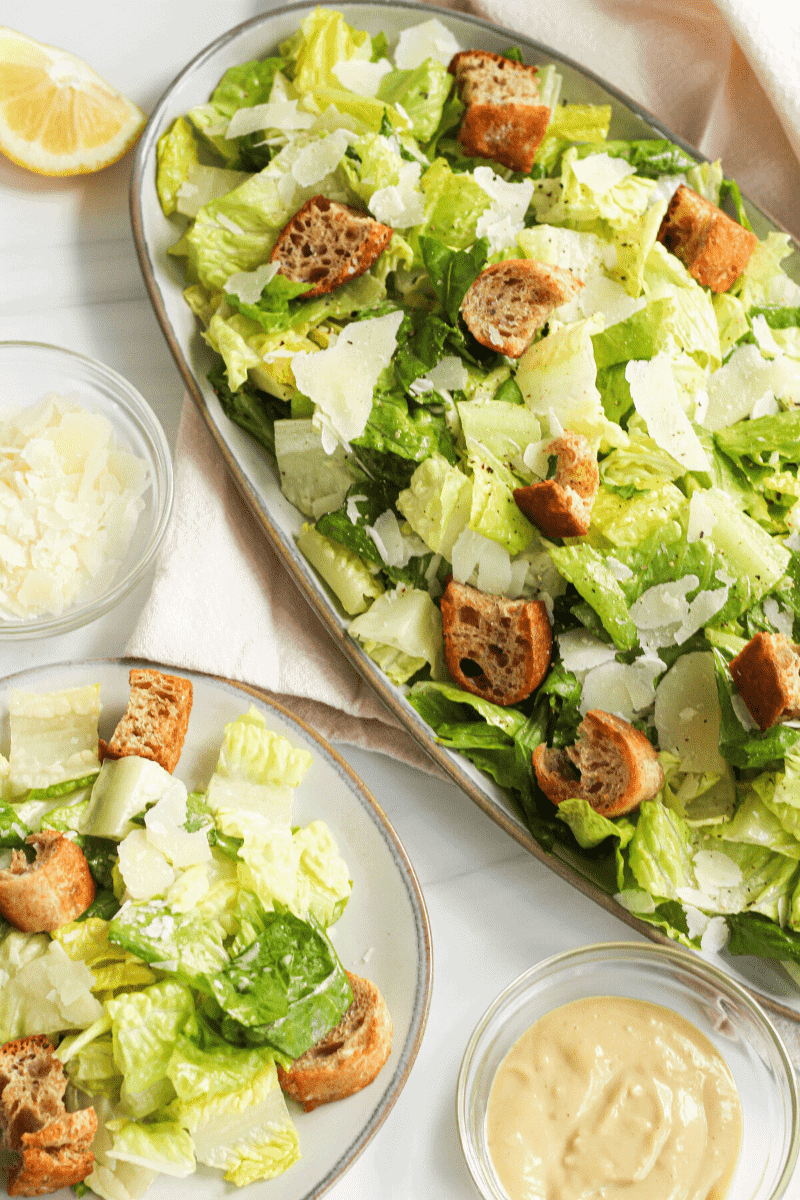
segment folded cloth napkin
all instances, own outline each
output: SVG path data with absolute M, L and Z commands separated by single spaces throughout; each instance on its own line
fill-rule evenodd
M 260 687 L 328 739 L 380 751 L 437 775 L 440 770 L 398 723 L 339 650 L 286 571 L 233 484 L 223 460 L 194 403 L 185 398 L 176 448 L 174 512 L 158 559 L 153 588 L 126 649 L 126 655 L 184 669 L 200 671 Z
M 800 5 L 797 0 L 670 0 L 563 0 L 558 4 L 546 4 L 541 0 L 464 0 L 464 8 L 555 49 L 610 82 L 710 159 L 721 158 L 727 177 L 735 179 L 746 194 L 800 238 Z

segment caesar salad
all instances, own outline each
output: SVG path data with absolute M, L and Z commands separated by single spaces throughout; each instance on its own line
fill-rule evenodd
M 542 848 L 566 847 L 605 874 L 606 886 L 630 912 L 687 945 L 800 962 L 800 733 L 791 702 L 772 725 L 762 728 L 730 668 L 760 634 L 791 655 L 799 633 L 800 288 L 784 268 L 793 244 L 783 232 L 755 237 L 735 181 L 667 139 L 610 139 L 611 106 L 571 102 L 554 65 L 529 63 L 512 43 L 488 64 L 504 78 L 524 74 L 526 94 L 495 93 L 496 75 L 476 97 L 459 66 L 475 67 L 475 55 L 436 18 L 411 25 L 394 41 L 350 27 L 341 13 L 319 7 L 269 56 L 228 69 L 209 99 L 175 120 L 159 139 L 156 187 L 177 234 L 170 252 L 186 269 L 185 297 L 217 362 L 209 377 L 226 415 L 253 436 L 276 464 L 283 493 L 305 518 L 296 543 L 349 621 L 349 632 L 434 731 L 440 744 L 464 755 L 503 789 Z M 550 642 L 541 679 L 511 705 L 491 695 L 478 650 L 448 653 L 454 588 L 467 589 L 474 625 L 545 613 Z M 654 786 L 629 811 L 609 817 L 582 792 L 577 762 L 583 721 L 599 710 L 644 737 L 658 763 Z M 365 220 L 390 231 L 374 260 L 354 250 L 351 273 L 320 294 L 301 263 L 282 252 L 315 208 L 352 231 Z M 585 527 L 539 524 L 521 494 L 556 496 L 560 487 Z M 533 764 L 536 747 L 555 752 L 574 793 L 553 803 Z M 495 319 L 499 296 L 524 309 L 525 336 L 515 344 Z M 515 299 L 532 281 L 548 284 L 538 315 Z M 502 159 L 520 129 L 536 143 L 528 157 Z M 596 480 L 579 487 L 567 460 L 573 451 Z

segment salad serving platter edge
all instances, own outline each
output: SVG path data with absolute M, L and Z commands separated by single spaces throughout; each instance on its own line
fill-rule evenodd
M 60 663 L 23 671 L 0 680 L 0 745 L 9 745 L 9 689 L 47 691 L 100 683 L 100 736 L 108 738 L 125 710 L 129 693 L 128 674 L 131 666 L 169 670 L 193 682 L 193 703 L 187 738 L 175 774 L 183 782 L 204 787 L 213 772 L 226 723 L 246 713 L 253 704 L 262 711 L 269 727 L 310 752 L 314 760 L 295 797 L 294 810 L 299 823 L 322 819 L 329 825 L 353 879 L 353 894 L 335 931 L 336 949 L 345 967 L 376 982 L 386 1000 L 394 1025 L 393 1049 L 384 1069 L 370 1087 L 342 1101 L 293 1115 L 300 1139 L 301 1159 L 277 1178 L 250 1185 L 247 1193 L 277 1200 L 316 1200 L 340 1179 L 383 1124 L 407 1080 L 420 1047 L 430 1007 L 432 980 L 432 942 L 425 902 L 409 856 L 377 801 L 343 758 L 316 731 L 256 688 L 213 676 L 132 659 L 99 659 Z M 220 1172 L 201 1167 L 177 1190 L 207 1200 L 230 1193 Z M 175 1182 L 164 1175 L 152 1185 L 153 1200 L 165 1200 L 176 1193 Z
M 536 841 L 502 790 L 463 756 L 439 745 L 432 730 L 347 631 L 349 620 L 294 543 L 303 519 L 281 492 L 277 470 L 253 439 L 225 415 L 207 376 L 216 358 L 200 337 L 195 317 L 183 298 L 184 277 L 180 263 L 166 253 L 176 240 L 175 227 L 161 211 L 155 186 L 157 142 L 174 119 L 206 100 L 227 68 L 270 53 L 318 6 L 308 2 L 283 7 L 248 20 L 219 37 L 184 68 L 157 103 L 138 146 L 131 180 L 130 205 L 134 241 L 151 303 L 187 390 L 218 447 L 240 493 L 294 581 L 339 648 L 416 741 L 474 803 L 527 850 L 582 893 L 650 940 L 669 944 L 671 939 L 618 904 L 587 863 L 559 845 L 549 854 Z M 574 61 L 533 40 L 475 17 L 412 3 L 399 5 L 380 0 L 370 4 L 343 2 L 334 6 L 353 27 L 392 38 L 407 26 L 434 16 L 450 29 L 463 45 L 501 53 L 512 45 L 524 49 L 527 61 L 542 65 L 553 63 L 564 78 L 564 94 L 577 103 L 613 105 L 609 138 L 667 138 L 702 163 L 704 157 L 628 97 Z M 766 960 L 726 956 L 717 954 L 723 968 L 753 990 L 772 1013 L 800 1023 L 800 1002 L 795 985 L 781 969 Z M 784 227 L 744 196 L 746 212 L 758 237 Z M 790 275 L 800 278 L 800 252 L 796 251 L 784 266 Z

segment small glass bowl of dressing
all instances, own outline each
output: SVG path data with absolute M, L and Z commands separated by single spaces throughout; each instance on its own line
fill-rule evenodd
M 653 1024 L 654 1036 L 642 1036 L 629 1016 L 677 1018 L 675 1037 L 691 1039 L 690 1066 L 706 1074 L 704 1097 L 710 1101 L 722 1093 L 718 1076 L 708 1077 L 708 1060 L 693 1058 L 698 1043 L 732 1085 L 741 1107 L 741 1147 L 727 1186 L 698 1193 L 698 1200 L 772 1200 L 799 1193 L 800 1175 L 795 1173 L 800 1145 L 800 1100 L 793 1066 L 782 1040 L 760 1006 L 745 989 L 707 961 L 679 947 L 647 943 L 623 942 L 588 946 L 553 957 L 528 970 L 503 990 L 482 1016 L 467 1045 L 458 1079 L 457 1118 L 462 1147 L 470 1173 L 483 1200 L 515 1200 L 515 1179 L 537 1171 L 541 1147 L 531 1142 L 521 1159 L 515 1150 L 525 1139 L 526 1124 L 513 1114 L 528 1112 L 529 1128 L 540 1129 L 548 1119 L 554 1132 L 564 1139 L 549 1177 L 552 1186 L 568 1181 L 565 1191 L 528 1192 L 569 1198 L 571 1186 L 604 1186 L 603 1197 L 634 1196 L 629 1171 L 639 1172 L 640 1194 L 650 1199 L 658 1180 L 647 1158 L 658 1155 L 660 1117 L 688 1113 L 701 1128 L 706 1117 L 692 1112 L 697 1101 L 683 1087 L 683 1077 L 667 1087 L 661 1084 L 663 1064 L 651 1066 L 652 1045 L 668 1036 Z M 595 1011 L 607 1013 L 619 1030 L 609 1049 L 617 1076 L 604 1068 L 595 1026 Z M 591 1099 L 568 1094 L 566 1089 L 590 1060 L 597 1065 Z M 616 1056 L 626 1039 L 634 1049 L 638 1035 L 641 1051 L 624 1080 Z M 517 1046 L 534 1050 L 509 1081 L 510 1050 Z M 544 1045 L 544 1035 L 558 1011 L 565 1039 Z M 645 1109 L 627 1108 L 629 1097 L 638 1093 Z M 540 1092 L 535 1097 L 523 1091 L 532 1075 Z M 583 1104 L 590 1128 L 573 1118 Z M 684 1129 L 673 1141 L 685 1150 L 688 1135 Z M 633 1166 L 625 1161 L 629 1147 L 640 1154 Z M 690 1155 L 680 1151 L 676 1171 Z M 524 1037 L 536 1022 L 537 1034 Z
M 144 398 L 127 380 L 103 363 L 68 349 L 43 343 L 0 341 L 0 428 L 12 433 L 0 449 L 0 640 L 34 638 L 65 633 L 87 624 L 113 608 L 133 589 L 153 563 L 167 527 L 173 500 L 173 470 L 170 449 L 161 424 Z M 55 398 L 56 410 L 39 420 L 36 415 Z M 20 417 L 24 431 L 8 424 Z M 81 479 L 77 488 L 68 481 Z

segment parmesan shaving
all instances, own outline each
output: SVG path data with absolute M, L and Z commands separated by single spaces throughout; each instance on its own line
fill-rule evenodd
M 103 415 L 84 410 L 74 397 L 46 396 L 38 404 L 0 422 L 0 612 L 11 618 L 28 618 L 45 614 L 58 615 L 77 601 L 109 584 L 126 552 L 144 504 L 142 495 L 149 483 L 146 463 L 115 444 L 113 427 Z

